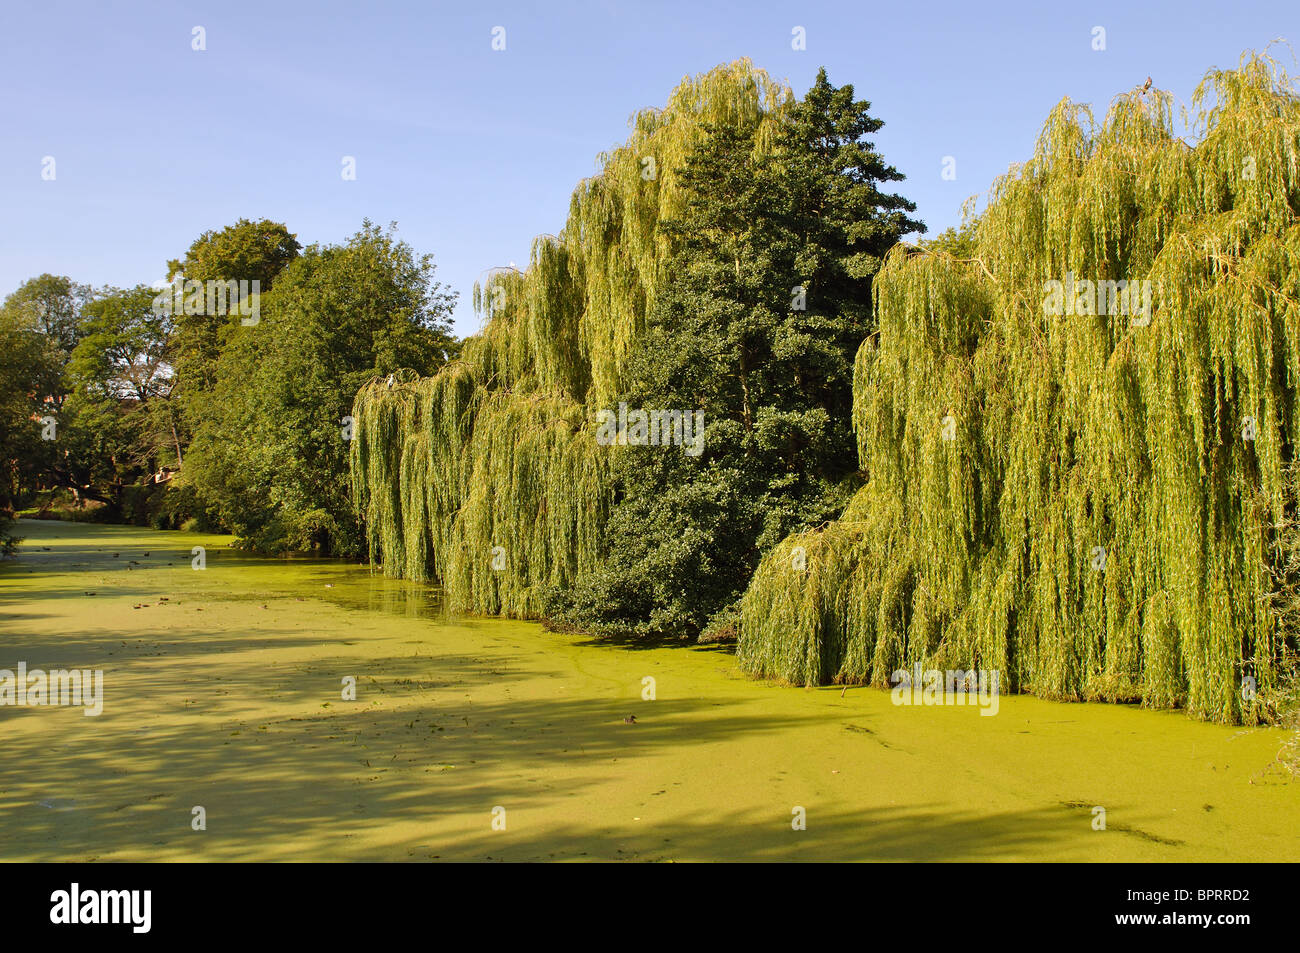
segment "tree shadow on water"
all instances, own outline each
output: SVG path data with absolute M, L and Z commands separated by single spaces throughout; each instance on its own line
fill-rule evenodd
M 358 703 L 334 702 L 318 711 L 277 718 L 253 704 L 237 704 L 180 722 L 172 715 L 130 728 L 91 718 L 59 724 L 60 732 L 27 732 L 14 738 L 0 772 L 0 856 L 16 860 L 83 859 L 122 852 L 193 850 L 193 859 L 406 859 L 406 847 L 428 842 L 419 832 L 434 817 L 471 830 L 498 802 L 529 810 L 580 804 L 601 784 L 648 757 L 668 756 L 686 746 L 716 743 L 747 733 L 783 731 L 803 719 L 760 717 L 730 712 L 710 699 L 656 703 L 654 720 L 629 726 L 621 720 L 629 702 L 619 698 L 476 702 L 454 685 L 391 692 L 377 708 L 364 690 Z M 191 807 L 204 806 L 211 824 L 207 833 L 190 832 Z M 348 840 L 366 832 L 381 834 L 389 847 L 351 846 Z M 37 717 L 82 718 L 73 710 L 42 709 Z M 672 773 L 669 759 L 659 769 Z

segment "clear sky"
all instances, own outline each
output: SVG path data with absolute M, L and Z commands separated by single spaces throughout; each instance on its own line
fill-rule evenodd
M 0 21 L 0 297 L 31 276 L 49 271 L 99 286 L 155 282 L 200 233 L 245 218 L 282 220 L 304 243 L 344 241 L 367 216 L 436 258 L 439 279 L 461 294 L 456 329 L 472 332 L 471 287 L 484 268 L 526 261 L 532 236 L 562 229 L 572 188 L 595 169 L 596 154 L 625 140 L 633 111 L 662 103 L 681 78 L 745 55 L 802 95 L 822 65 L 835 85 L 850 83 L 886 125 L 874 141 L 887 160 L 908 176 L 898 189 L 915 201 L 932 234 L 959 221 L 961 202 L 1028 155 L 1049 109 L 1064 95 L 1103 111 L 1113 97 L 1147 78 L 1185 102 L 1207 68 L 1234 66 L 1244 49 L 1262 49 L 1278 36 L 1300 45 L 1300 2 L 1003 2 L 984 10 L 978 3 L 920 2 L 565 2 L 522 3 L 229 0 L 207 3 L 3 2 Z M 342 156 L 356 157 L 356 181 L 341 177 Z M 806 28 L 806 51 L 791 49 L 795 26 Z M 956 181 L 941 178 L 944 156 L 956 159 Z M 506 50 L 491 49 L 495 26 L 505 27 Z M 206 51 L 191 49 L 195 26 L 205 30 Z M 45 156 L 55 157 L 55 180 L 41 178 Z M 1092 50 L 1096 26 L 1105 28 L 1105 51 Z M 1288 46 L 1272 52 L 1298 73 Z

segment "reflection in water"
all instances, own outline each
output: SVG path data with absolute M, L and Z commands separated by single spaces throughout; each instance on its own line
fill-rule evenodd
M 299 596 L 307 589 L 314 598 L 343 607 L 408 617 L 444 621 L 448 619 L 440 587 L 432 584 L 393 579 L 353 563 L 325 560 L 291 560 L 299 565 L 311 563 L 306 585 L 291 593 Z
M 329 599 L 338 600 L 340 604 L 414 618 L 422 618 L 446 620 L 447 615 L 440 587 L 403 580 L 390 579 L 378 573 L 366 573 L 364 606 L 359 598 L 355 602 L 346 585 L 341 593 L 335 589 L 329 591 Z
M 440 585 L 387 578 L 382 573 L 350 561 L 304 557 L 270 557 L 213 547 L 207 550 L 207 567 L 203 581 L 222 584 L 205 588 L 204 596 L 215 600 L 248 601 L 271 598 L 294 598 L 318 600 L 346 608 L 445 622 L 449 620 Z M 243 584 L 234 586 L 236 577 Z

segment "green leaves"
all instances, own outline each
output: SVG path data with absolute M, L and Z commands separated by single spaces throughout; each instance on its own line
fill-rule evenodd
M 269 292 L 283 269 L 298 256 L 302 247 L 285 225 L 267 220 L 256 222 L 242 219 L 218 231 L 207 231 L 193 242 L 183 259 L 169 261 L 168 280 L 175 282 L 244 281 L 250 289 L 256 280 L 261 293 Z M 179 395 L 186 408 L 186 431 L 193 428 L 216 383 L 216 365 L 222 350 L 240 321 L 232 300 L 224 313 L 212 313 L 205 307 L 193 314 L 185 314 L 183 309 L 174 315 L 176 330 L 173 352 Z
M 848 88 L 835 90 L 822 74 L 810 94 L 780 114 L 770 150 L 763 147 L 758 118 L 701 125 L 702 139 L 677 170 L 684 210 L 660 228 L 676 242 L 644 334 L 635 344 L 623 375 L 629 407 L 699 407 L 708 422 L 706 450 L 696 461 L 642 447 L 620 451 L 615 470 L 619 500 L 610 519 L 608 566 L 582 580 L 570 598 L 556 600 L 566 621 L 595 630 L 659 637 L 693 637 L 724 626 L 762 554 L 792 530 L 819 524 L 840 512 L 853 481 L 853 445 L 849 422 L 852 353 L 869 327 L 870 269 L 863 264 L 920 223 L 895 221 L 890 210 L 914 207 L 899 197 L 882 198 L 874 183 L 898 178 L 860 137 L 880 127 Z
M 863 342 L 856 361 L 853 416 L 862 467 L 869 477 L 838 523 L 791 537 L 765 558 L 744 597 L 738 658 L 748 671 L 807 685 L 835 681 L 885 683 L 899 667 L 998 669 L 1009 688 L 1055 698 L 1137 701 L 1227 723 L 1270 717 L 1261 703 L 1239 691 L 1247 676 L 1275 694 L 1295 662 L 1300 621 L 1294 610 L 1295 447 L 1300 430 L 1298 281 L 1300 101 L 1278 66 L 1248 55 L 1238 71 L 1211 71 L 1198 96 L 1204 137 L 1190 147 L 1174 135 L 1167 94 L 1120 96 L 1099 128 L 1085 109 L 1064 101 L 1050 115 L 1031 160 L 994 184 L 981 219 L 917 248 L 896 247 L 873 282 L 880 334 Z M 1152 283 L 1154 312 L 1045 314 L 1044 286 L 1072 279 Z M 795 549 L 806 552 L 804 571 L 791 568 Z
M 454 348 L 448 318 L 454 297 L 433 280 L 434 268 L 431 256 L 418 256 L 392 232 L 367 223 L 344 246 L 310 246 L 277 276 L 274 289 L 261 300 L 261 322 L 251 326 L 233 325 L 216 366 L 216 383 L 197 420 L 195 437 L 187 462 L 187 480 L 216 514 L 251 546 L 270 551 L 309 549 L 352 554 L 362 552 L 362 539 L 346 483 L 349 447 L 343 427 L 359 387 L 376 375 L 389 375 L 406 366 L 433 373 Z

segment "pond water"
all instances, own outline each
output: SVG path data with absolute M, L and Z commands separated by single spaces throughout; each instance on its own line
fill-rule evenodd
M 1276 729 L 1233 729 L 1128 706 L 1053 703 L 1019 695 L 1003 697 L 993 718 L 974 707 L 894 705 L 888 692 L 864 688 L 793 689 L 747 679 L 721 647 L 622 647 L 546 631 L 536 623 L 448 616 L 433 587 L 385 579 L 362 566 L 326 560 L 260 558 L 232 552 L 229 537 L 23 520 L 20 557 L 0 564 L 0 668 L 103 670 L 102 715 L 87 718 L 78 707 L 0 705 L 0 860 L 709 860 L 1300 860 L 1300 788 L 1266 769 L 1285 737 Z M 205 569 L 192 569 L 194 546 L 205 547 Z

